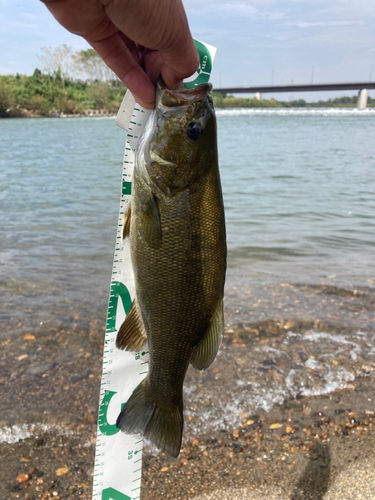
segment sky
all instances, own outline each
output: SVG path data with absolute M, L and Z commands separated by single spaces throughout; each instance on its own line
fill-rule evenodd
M 312 72 L 314 83 L 362 81 L 369 81 L 372 67 L 372 81 L 375 81 L 375 0 L 185 0 L 184 3 L 193 37 L 218 48 L 211 80 L 215 87 L 262 85 L 283 84 L 311 83 Z M 81 38 L 68 32 L 56 22 L 44 5 L 38 0 L 0 0 L 0 74 L 31 74 L 40 63 L 37 57 L 43 47 L 53 48 L 65 43 L 75 51 L 89 48 L 88 44 Z M 294 98 L 312 101 L 357 93 L 348 91 L 336 92 L 295 93 Z M 293 96 L 285 94 L 273 94 L 277 99 L 288 100 Z M 375 98 L 375 91 L 371 91 L 370 95 Z

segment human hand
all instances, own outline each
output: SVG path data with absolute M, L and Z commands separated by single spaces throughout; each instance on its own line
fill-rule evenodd
M 199 58 L 189 28 L 183 5 L 181 0 L 42 0 L 58 22 L 72 33 L 82 36 L 101 56 L 106 63 L 130 90 L 140 105 L 146 108 L 153 108 L 155 104 L 155 84 L 160 73 L 167 87 L 173 89 L 185 78 L 193 74 L 199 66 Z

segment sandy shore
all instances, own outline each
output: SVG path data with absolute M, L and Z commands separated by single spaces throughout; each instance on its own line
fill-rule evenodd
M 142 500 L 159 498 L 175 500 L 232 499 L 312 499 L 373 499 L 375 460 L 375 418 L 374 414 L 375 384 L 373 375 L 369 374 L 326 396 L 291 399 L 273 407 L 270 412 L 260 411 L 256 415 L 238 414 L 240 424 L 235 428 L 218 430 L 206 435 L 186 435 L 180 456 L 173 460 L 145 445 L 142 490 Z M 37 340 L 33 334 L 1 338 L 0 381 L 2 393 L 2 413 L 0 417 L 2 430 L 0 498 L 5 500 L 18 499 L 30 500 L 55 498 L 67 500 L 90 499 L 92 482 L 103 332 L 95 326 L 80 332 L 78 326 L 66 331 L 58 328 L 39 333 Z M 20 416 L 24 416 L 25 426 L 17 424 L 5 437 L 4 428 L 20 421 Z M 44 421 L 33 429 L 32 422 L 39 422 L 42 414 Z
M 176 460 L 159 453 L 153 454 L 145 447 L 142 489 L 142 500 L 158 498 L 180 500 L 228 499 L 331 500 L 372 499 L 375 485 L 375 419 L 371 410 L 361 411 L 364 404 L 375 395 L 373 386 L 368 380 L 356 383 L 354 388 L 327 397 L 309 398 L 288 402 L 270 415 L 244 416 L 244 425 L 230 432 L 217 432 L 203 438 L 189 440 Z M 60 435 L 54 430 L 11 444 L 2 444 L 1 449 L 2 480 L 0 486 L 1 499 L 87 499 L 91 498 L 92 468 L 94 456 L 95 422 L 69 428 L 70 434 Z M 354 414 L 356 404 L 361 410 Z

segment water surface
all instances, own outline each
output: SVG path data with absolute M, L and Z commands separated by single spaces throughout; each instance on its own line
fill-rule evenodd
M 209 428 L 214 420 L 218 426 L 234 423 L 240 410 L 250 413 L 297 394 L 320 394 L 344 386 L 360 373 L 370 373 L 374 365 L 375 293 L 375 221 L 375 113 L 371 110 L 236 110 L 217 111 L 220 166 L 226 214 L 229 253 L 226 298 L 227 341 L 203 386 L 208 404 L 202 403 L 198 375 L 189 375 L 186 388 L 188 413 L 200 415 Z M 36 349 L 32 363 L 47 363 L 51 372 L 87 349 L 85 334 L 104 328 L 117 221 L 125 132 L 115 126 L 114 118 L 76 118 L 72 119 L 17 119 L 0 121 L 0 340 L 30 333 L 41 339 L 53 332 L 76 332 L 74 342 L 66 338 L 58 351 L 51 336 L 47 359 Z M 237 362 L 239 367 L 233 391 L 218 371 Z M 34 374 L 25 357 L 17 366 L 18 373 Z M 43 420 L 36 401 L 34 407 L 36 421 Z M 237 337 L 237 331 L 248 332 L 248 338 Z M 264 344 L 262 334 L 275 339 Z M 17 422 L 17 412 L 12 409 L 12 423 Z M 227 408 L 218 415 L 217 408 Z

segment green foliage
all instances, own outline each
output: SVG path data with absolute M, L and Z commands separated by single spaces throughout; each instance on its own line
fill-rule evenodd
M 227 96 L 227 94 L 223 94 L 213 91 L 212 90 L 211 94 L 213 98 L 214 106 L 217 107 L 223 107 L 223 102 L 224 100 Z
M 330 99 L 326 101 L 321 100 L 312 103 L 308 103 L 303 100 L 294 101 L 290 102 L 283 102 L 282 104 L 287 107 L 298 107 L 321 108 L 355 108 L 357 105 L 358 96 L 345 96 L 338 98 Z M 367 107 L 375 107 L 375 100 L 369 96 L 368 99 Z
M 43 73 L 37 68 L 32 76 L 20 75 L 0 75 L 0 117 L 10 117 L 24 115 L 56 116 L 56 114 L 82 114 L 88 109 L 101 109 L 112 112 L 117 112 L 126 90 L 125 86 L 117 80 L 106 82 L 87 83 L 80 81 L 75 82 L 67 79 L 63 82 L 58 72 L 53 76 Z
M 40 94 L 38 94 L 31 96 L 31 97 L 27 103 L 27 109 L 35 114 L 43 116 L 47 116 L 49 114 L 50 110 L 50 104 L 48 100 Z
M 121 104 L 126 88 L 110 69 L 105 64 L 97 52 L 92 48 L 75 53 L 65 44 L 54 49 L 43 47 L 39 56 L 43 71 L 37 68 L 31 76 L 21 75 L 0 75 L 0 117 L 31 116 L 55 116 L 59 114 L 81 114 L 90 109 L 101 110 L 116 112 Z M 291 102 L 281 102 L 274 99 L 268 99 L 242 98 L 213 91 L 212 95 L 215 107 L 220 108 L 242 108 L 303 107 L 356 107 L 357 97 L 344 97 L 311 103 L 307 103 L 302 99 Z M 368 107 L 375 107 L 375 99 L 368 97 Z
M 289 103 L 288 102 L 288 107 L 306 107 L 310 105 L 304 100 L 302 99 L 298 100 L 292 101 Z M 285 104 L 287 105 L 286 102 Z
M 11 86 L 4 80 L 0 80 L 0 117 L 7 117 L 12 116 L 12 110 L 14 109 L 16 100 L 15 99 L 15 94 Z
M 110 94 L 110 87 L 108 83 L 102 82 L 97 82 L 97 83 L 90 85 L 87 91 L 88 98 L 92 101 L 93 105 L 92 107 L 96 109 L 106 108 L 109 94 Z
M 325 101 L 321 100 L 317 102 L 309 103 L 302 99 L 296 100 L 290 102 L 278 101 L 274 99 L 266 99 L 258 100 L 254 98 L 247 98 L 235 97 L 232 95 L 221 94 L 213 91 L 212 94 L 215 107 L 220 108 L 256 108 L 285 107 L 292 108 L 296 107 L 317 108 L 336 108 L 341 107 L 345 108 L 356 107 L 358 98 L 357 96 L 346 96 Z M 367 107 L 375 107 L 375 99 L 368 97 Z
M 267 100 L 265 99 L 259 100 L 255 98 L 248 98 L 234 97 L 233 95 L 221 94 L 213 91 L 212 94 L 215 107 L 220 108 L 262 108 L 279 107 L 283 107 L 283 104 L 276 100 L 272 99 Z
M 33 116 L 55 116 L 62 113 L 67 114 L 80 114 L 89 109 L 99 109 L 112 112 L 116 112 L 120 105 L 126 89 L 122 83 L 106 65 L 94 49 L 73 53 L 71 48 L 63 45 L 54 49 L 43 47 L 39 59 L 42 65 L 43 71 L 37 68 L 31 76 L 21 75 L 0 75 L 0 117 L 9 117 L 22 115 Z

